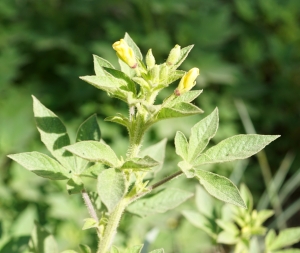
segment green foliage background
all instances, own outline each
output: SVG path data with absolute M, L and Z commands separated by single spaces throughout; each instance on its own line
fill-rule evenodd
M 196 66 L 202 71 L 197 83 L 198 88 L 204 88 L 204 92 L 196 102 L 208 114 L 218 105 L 220 112 L 220 127 L 215 142 L 232 135 L 245 132 L 235 104 L 236 99 L 241 99 L 245 103 L 257 132 L 261 134 L 279 134 L 283 136 L 266 149 L 272 172 L 276 171 L 287 152 L 292 152 L 297 156 L 291 166 L 290 176 L 300 167 L 299 145 L 300 137 L 300 0 L 279 1 L 275 0 L 234 0 L 230 1 L 218 0 L 207 1 L 203 0 L 153 0 L 149 1 L 135 0 L 113 0 L 107 1 L 85 0 L 1 0 L 0 6 L 0 226 L 0 252 L 22 252 L 32 228 L 33 220 L 37 220 L 54 234 L 59 243 L 60 249 L 75 248 L 79 240 L 93 245 L 97 244 L 93 232 L 81 232 L 82 219 L 88 216 L 79 196 L 68 197 L 63 185 L 38 178 L 11 162 L 5 155 L 12 153 L 37 150 L 47 153 L 41 143 L 33 121 L 31 93 L 40 99 L 46 106 L 59 115 L 74 133 L 81 122 L 93 113 L 97 113 L 103 137 L 120 155 L 124 155 L 127 145 L 126 132 L 117 125 L 103 122 L 103 118 L 116 112 L 127 110 L 122 102 L 113 100 L 104 93 L 81 81 L 78 76 L 93 74 L 92 53 L 106 58 L 117 66 L 117 58 L 110 45 L 128 32 L 145 54 L 150 47 L 158 62 L 163 62 L 175 44 L 183 46 L 196 44 L 182 68 L 186 70 Z M 119 243 L 144 240 L 129 230 L 137 231 L 142 228 L 141 235 L 152 227 L 158 226 L 161 230 L 159 237 L 155 242 L 159 247 L 166 245 L 166 252 L 181 252 L 189 247 L 188 252 L 198 252 L 199 231 L 185 223 L 177 210 L 166 216 L 157 217 L 155 222 L 150 218 L 141 225 L 139 219 L 126 215 L 121 227 L 121 232 L 117 239 Z M 189 134 L 190 127 L 200 118 L 190 117 L 183 120 L 161 122 L 148 133 L 144 146 L 155 143 L 166 137 L 172 140 L 177 129 Z M 252 158 L 242 178 L 257 198 L 264 190 L 264 184 L 257 184 L 262 176 L 257 160 Z M 173 171 L 175 162 L 173 143 L 169 142 L 167 156 L 168 164 L 158 176 L 167 175 Z M 231 164 L 213 168 L 223 174 L 229 175 L 235 165 Z M 184 189 L 194 189 L 182 179 L 178 184 Z M 296 199 L 296 195 L 289 199 L 290 204 Z M 13 248 L 11 242 L 21 248 Z M 291 225 L 298 225 L 293 219 Z M 179 239 L 181 246 L 176 245 Z

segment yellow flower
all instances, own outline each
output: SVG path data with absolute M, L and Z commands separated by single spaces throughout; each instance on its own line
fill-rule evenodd
M 185 73 L 183 77 L 182 77 L 178 86 L 174 92 L 176 96 L 179 96 L 186 92 L 190 90 L 194 87 L 196 83 L 195 81 L 200 72 L 198 68 L 193 68 L 186 73 Z
M 137 63 L 134 52 L 133 52 L 132 48 L 128 46 L 128 45 L 124 39 L 120 39 L 120 41 L 115 42 L 112 46 L 113 48 L 116 52 L 118 57 L 129 66 L 132 68 L 136 68 L 137 64 Z

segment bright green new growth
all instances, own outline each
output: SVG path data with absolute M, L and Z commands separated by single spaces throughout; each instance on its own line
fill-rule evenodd
M 86 120 L 78 129 L 75 143 L 71 144 L 66 128 L 57 116 L 33 97 L 33 106 L 36 123 L 42 141 L 55 159 L 38 152 L 31 152 L 9 155 L 9 157 L 39 176 L 54 180 L 68 180 L 66 186 L 70 194 L 81 193 L 91 217 L 87 219 L 83 229 L 96 228 L 99 241 L 97 253 L 120 252 L 112 243 L 121 218 L 125 210 L 140 216 L 145 216 L 156 213 L 162 213 L 174 208 L 189 198 L 194 194 L 181 189 L 166 188 L 153 194 L 153 190 L 182 174 L 189 178 L 196 178 L 209 194 L 223 201 L 246 209 L 246 205 L 237 188 L 229 179 L 211 172 L 201 169 L 201 165 L 211 163 L 218 163 L 247 158 L 258 152 L 279 136 L 249 135 L 240 135 L 229 138 L 204 151 L 209 142 L 214 136 L 218 128 L 218 108 L 209 115 L 192 127 L 189 139 L 181 132 L 176 132 L 175 143 L 176 152 L 183 160 L 178 163 L 179 171 L 153 185 L 149 185 L 149 181 L 163 166 L 166 140 L 144 150 L 140 150 L 144 133 L 156 122 L 166 119 L 200 114 L 204 112 L 191 102 L 201 94 L 203 90 L 189 90 L 196 83 L 190 83 L 186 85 L 184 90 L 175 92 L 177 85 L 170 89 L 170 96 L 164 99 L 163 104 L 155 104 L 156 98 L 160 91 L 166 88 L 179 79 L 185 76 L 186 72 L 177 69 L 186 58 L 193 46 L 181 48 L 177 44 L 170 54 L 168 62 L 157 65 L 151 50 L 147 54 L 145 66 L 140 50 L 127 33 L 121 43 L 117 43 L 120 49 L 116 49 L 121 69 L 117 70 L 112 64 L 98 56 L 94 56 L 94 65 L 95 75 L 80 78 L 97 88 L 106 92 L 111 97 L 117 98 L 128 104 L 129 115 L 117 114 L 104 119 L 124 126 L 128 130 L 129 136 L 129 146 L 125 157 L 118 157 L 112 149 L 101 138 L 101 133 L 95 115 Z M 84 177 L 90 177 L 97 180 L 97 193 L 102 203 L 99 217 L 91 200 L 84 187 Z M 126 253 L 140 253 L 144 245 L 138 245 L 125 250 Z M 82 252 L 90 252 L 89 246 L 80 245 Z M 137 65 L 129 66 L 125 63 L 135 61 Z M 151 253 L 162 253 L 164 249 L 158 249 Z M 200 72 L 194 67 L 193 72 Z M 191 217 L 188 213 L 184 213 L 187 217 Z M 180 85 L 185 84 L 185 78 Z

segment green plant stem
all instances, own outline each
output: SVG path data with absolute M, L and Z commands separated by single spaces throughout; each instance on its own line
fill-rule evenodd
M 92 203 L 88 194 L 85 190 L 84 188 L 82 191 L 82 197 L 84 201 L 84 202 L 86 205 L 89 213 L 92 219 L 93 218 L 98 224 L 99 220 L 97 216 L 96 212 Z
M 97 253 L 104 253 L 108 252 L 110 248 L 117 230 L 117 228 L 121 219 L 123 213 L 129 202 L 128 198 L 123 198 L 119 203 L 111 214 L 110 214 L 108 222 L 106 226 L 104 234 L 102 240 L 100 241 Z
M 146 191 L 140 193 L 130 198 L 130 203 L 144 196 L 149 193 L 156 188 L 162 185 L 183 174 L 182 170 L 177 172 L 169 176 L 154 184 L 146 188 Z
M 129 148 L 127 154 L 128 157 L 132 158 L 136 157 L 140 149 L 143 136 L 145 131 L 144 122 L 142 116 L 138 113 L 137 112 L 136 117 L 132 122 L 131 126 L 129 130 L 129 135 L 130 141 Z

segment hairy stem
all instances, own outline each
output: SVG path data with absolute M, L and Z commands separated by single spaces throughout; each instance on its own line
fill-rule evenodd
M 146 191 L 141 193 L 137 194 L 131 198 L 129 203 L 130 203 L 144 196 L 149 193 L 156 188 L 166 183 L 179 176 L 183 174 L 182 170 L 177 172 L 169 176 L 154 184 L 148 187 L 147 187 Z
M 96 212 L 92 203 L 88 194 L 85 190 L 84 188 L 81 193 L 82 193 L 82 197 L 86 206 L 91 217 L 92 218 L 93 218 L 98 224 L 99 220 L 97 216 Z
M 106 226 L 102 240 L 100 241 L 97 253 L 104 253 L 108 252 L 112 244 L 115 235 L 117 231 L 117 228 L 121 219 L 123 213 L 129 202 L 128 199 L 124 198 L 119 203 L 111 214 L 110 214 L 108 222 Z

